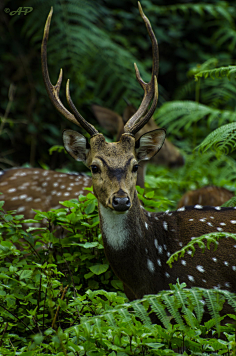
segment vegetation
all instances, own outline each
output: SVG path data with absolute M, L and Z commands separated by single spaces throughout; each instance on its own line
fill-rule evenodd
M 219 313 L 226 302 L 236 311 L 236 296 L 226 291 L 210 290 L 197 288 L 187 289 L 185 284 L 170 285 L 170 290 L 154 295 L 147 296 L 140 300 L 128 303 L 122 290 L 122 286 L 111 270 L 105 257 L 98 224 L 97 202 L 93 194 L 89 193 L 87 197 L 80 196 L 79 201 L 75 200 L 63 202 L 64 208 L 53 210 L 47 213 L 37 211 L 35 221 L 47 220 L 46 226 L 41 228 L 31 227 L 26 232 L 22 228 L 22 223 L 32 223 L 34 220 L 23 220 L 23 216 L 7 213 L 1 207 L 1 239 L 0 252 L 1 256 L 0 273 L 0 319 L 1 325 L 0 354 L 5 355 L 113 355 L 176 355 L 185 348 L 185 354 L 197 355 L 218 354 L 235 354 L 235 324 L 220 325 L 225 318 Z M 204 301 L 211 318 L 204 322 Z M 149 314 L 155 314 L 160 324 L 152 324 Z M 57 235 L 63 229 L 64 238 L 60 239 Z M 211 234 L 211 241 L 217 238 L 217 234 Z M 236 319 L 235 315 L 229 315 L 232 320 Z M 46 249 L 41 246 L 51 246 Z M 154 201 L 149 201 L 153 206 Z
M 28 356 L 33 355 L 176 355 L 181 352 L 187 355 L 227 354 L 236 356 L 235 323 L 222 326 L 225 319 L 220 312 L 224 303 L 228 303 L 235 309 L 235 295 L 222 291 L 188 289 L 182 284 L 170 285 L 170 290 L 129 304 L 122 290 L 122 286 L 111 270 L 104 254 L 99 226 L 96 200 L 91 192 L 87 197 L 63 203 L 65 208 L 44 213 L 38 211 L 35 217 L 36 221 L 47 220 L 45 227 L 35 229 L 31 227 L 26 231 L 22 228 L 23 216 L 5 212 L 2 201 L 0 215 L 0 354 Z M 95 103 L 122 113 L 125 106 L 124 97 L 138 107 L 143 94 L 134 76 L 133 62 L 137 63 L 145 80 L 149 80 L 151 68 L 151 46 L 134 0 L 81 1 L 69 0 L 51 0 L 50 5 L 41 0 L 23 0 L 18 2 L 5 1 L 0 12 L 1 54 L 0 72 L 1 76 L 0 131 L 0 167 L 4 169 L 16 166 L 28 165 L 67 170 L 86 170 L 83 166 L 71 160 L 60 147 L 50 148 L 61 143 L 61 131 L 73 126 L 58 115 L 48 99 L 42 78 L 40 62 L 40 47 L 44 24 L 51 5 L 54 9 L 48 46 L 48 61 L 51 80 L 54 85 L 62 66 L 64 75 L 60 96 L 65 103 L 65 79 L 71 78 L 71 91 L 74 102 L 82 114 L 98 127 L 91 113 L 90 105 Z M 212 184 L 235 190 L 236 173 L 235 160 L 235 105 L 236 91 L 235 70 L 236 16 L 233 2 L 211 0 L 207 2 L 143 0 L 142 5 L 154 28 L 160 49 L 159 104 L 154 117 L 158 125 L 166 127 L 168 137 L 179 147 L 185 156 L 185 165 L 177 170 L 148 166 L 145 191 L 139 188 L 139 196 L 148 210 L 174 209 L 184 191 Z M 200 238 L 170 258 L 180 258 L 189 247 L 194 251 L 194 243 L 198 242 L 202 247 L 222 236 L 222 233 Z M 11 16 L 4 9 L 16 10 L 28 6 L 33 7 L 33 12 Z M 208 321 L 203 320 L 203 298 L 211 317 Z M 151 311 L 160 321 L 159 325 L 152 324 L 149 317 Z M 41 249 L 44 244 L 51 248 Z M 62 239 L 58 238 L 61 234 L 66 236 Z M 229 315 L 234 321 L 235 315 Z

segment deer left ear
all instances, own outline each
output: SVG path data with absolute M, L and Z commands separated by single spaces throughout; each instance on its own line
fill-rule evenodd
M 137 140 L 135 144 L 136 156 L 138 161 L 144 160 L 148 160 L 154 156 L 161 148 L 164 142 L 166 134 L 166 131 L 163 129 L 157 129 L 152 131 L 151 131 L 143 135 Z

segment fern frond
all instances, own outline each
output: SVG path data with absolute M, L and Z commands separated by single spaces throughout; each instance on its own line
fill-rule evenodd
M 189 299 L 193 305 L 194 307 L 194 311 L 196 316 L 199 323 L 201 322 L 204 311 L 204 305 L 202 301 L 202 293 L 198 288 L 194 288 L 194 287 L 190 289 L 189 290 Z
M 223 294 L 229 305 L 231 305 L 235 312 L 236 314 L 236 295 L 225 290 L 221 290 L 219 291 L 222 295 Z
M 219 79 L 226 77 L 229 79 L 235 78 L 236 76 L 236 66 L 229 66 L 225 67 L 221 67 L 212 69 L 203 70 L 194 75 L 196 81 L 200 78 L 204 77 L 205 79 L 209 77 L 212 79 L 218 78 Z
M 224 125 L 215 130 L 206 137 L 203 142 L 199 145 L 198 145 L 196 149 L 200 149 L 204 152 L 210 148 L 216 151 L 219 151 L 227 155 L 228 154 L 236 149 L 236 123 L 229 123 L 231 124 Z
M 155 12 L 160 16 L 160 14 L 167 14 L 169 15 L 170 13 L 175 14 L 178 12 L 189 16 L 195 13 L 201 16 L 204 16 L 208 14 L 215 18 L 218 18 L 219 16 L 224 19 L 231 23 L 233 20 L 230 13 L 227 10 L 227 5 L 222 2 L 217 4 L 202 3 L 194 4 L 188 3 L 184 4 L 180 4 L 165 6 L 151 6 L 150 9 L 151 10 Z
M 204 290 L 203 293 L 206 303 L 208 309 L 212 318 L 214 319 L 216 328 L 219 336 L 220 332 L 220 322 L 221 318 L 219 312 L 221 309 L 222 311 L 222 307 L 225 301 L 222 294 L 217 291 L 211 290 Z
M 235 207 L 236 205 L 236 196 L 233 197 L 225 203 L 221 206 L 223 207 Z
M 149 316 L 148 313 L 145 308 L 141 303 L 137 302 L 132 302 L 132 306 L 135 311 L 137 316 L 144 324 L 144 325 L 149 326 L 152 324 Z
M 158 125 L 166 127 L 168 132 L 171 132 L 175 130 L 179 131 L 182 129 L 188 130 L 190 126 L 199 121 L 208 118 L 209 125 L 212 121 L 216 121 L 220 125 L 226 121 L 230 122 L 232 121 L 236 121 L 236 113 L 232 111 L 226 110 L 221 110 L 209 107 L 208 106 L 191 101 L 171 101 L 173 102 L 168 102 L 161 106 L 161 108 L 157 110 L 155 116 L 155 120 L 158 124 Z
M 194 316 L 192 312 L 188 307 L 188 302 L 187 304 L 188 296 L 183 289 L 179 289 L 177 290 L 176 291 L 175 296 L 178 301 L 181 305 L 182 307 L 181 309 L 184 315 L 184 317 L 188 325 L 192 327 L 194 330 L 195 324 Z
M 166 328 L 168 328 L 170 321 L 170 317 L 168 317 L 165 310 L 165 306 L 161 303 L 160 298 L 159 296 L 155 297 L 152 297 L 148 298 L 148 300 L 151 306 L 152 311 L 155 312 L 155 313 L 158 318 Z
M 161 293 L 162 299 L 162 300 L 165 304 L 169 312 L 176 322 L 180 327 L 182 330 L 186 330 L 186 326 L 183 322 L 181 315 L 179 311 L 179 308 L 182 306 L 179 300 L 176 298 L 174 292 L 172 296 L 167 294 L 166 292 L 163 293 Z

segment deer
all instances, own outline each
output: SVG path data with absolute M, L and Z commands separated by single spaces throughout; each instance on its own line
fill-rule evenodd
M 136 109 L 132 104 L 128 104 L 125 109 L 123 113 L 123 117 L 111 110 L 107 108 L 96 105 L 92 105 L 92 109 L 95 116 L 101 126 L 114 136 L 116 136 L 116 141 L 120 141 L 119 140 L 121 136 L 124 131 L 124 126 L 130 117 L 135 113 Z M 158 154 L 152 157 L 149 162 L 155 165 L 163 165 L 169 167 L 169 168 L 180 167 L 184 165 L 184 158 L 177 147 L 170 142 L 170 141 L 166 139 L 161 150 L 160 150 Z M 147 161 L 141 161 L 139 165 L 139 169 L 137 175 L 137 185 L 144 189 L 145 176 L 147 165 Z M 138 139 L 145 133 L 149 131 L 152 131 L 158 128 L 152 116 L 151 118 L 144 126 L 140 131 L 136 133 L 135 138 Z
M 0 192 L 2 193 L 0 196 L 0 200 L 5 200 L 4 209 L 6 211 L 14 210 L 18 213 L 24 214 L 24 219 L 32 219 L 35 214 L 34 209 L 41 211 L 48 211 L 52 209 L 57 209 L 63 206 L 58 202 L 75 198 L 77 198 L 80 194 L 87 195 L 88 191 L 83 189 L 92 185 L 91 177 L 83 173 L 70 174 L 52 171 L 39 168 L 15 168 L 0 172 Z
M 188 208 L 183 207 L 175 211 L 170 211 L 155 213 L 148 212 L 140 204 L 135 186 L 137 178 L 138 163 L 143 160 L 147 160 L 154 156 L 161 148 L 164 142 L 166 134 L 165 129 L 157 129 L 144 134 L 136 141 L 135 134 L 149 121 L 155 110 L 158 99 L 158 87 L 157 80 L 159 63 L 158 50 L 158 44 L 150 23 L 143 11 L 139 2 L 138 4 L 140 14 L 145 24 L 152 43 L 152 55 L 153 59 L 151 80 L 147 83 L 143 81 L 136 64 L 135 69 L 137 79 L 144 91 L 143 99 L 137 111 L 127 122 L 124 127 L 124 131 L 118 142 L 107 143 L 102 134 L 79 113 L 71 98 L 68 79 L 66 87 L 66 96 L 71 112 L 66 109 L 60 100 L 59 93 L 62 80 L 62 70 L 60 70 L 59 78 L 55 86 L 51 85 L 47 64 L 47 43 L 53 10 L 52 7 L 46 21 L 42 43 L 41 52 L 43 77 L 49 97 L 59 112 L 63 114 L 65 118 L 83 128 L 90 136 L 90 140 L 80 133 L 73 130 L 64 130 L 63 135 L 63 140 L 66 151 L 77 161 L 81 161 L 91 170 L 94 193 L 98 201 L 100 223 L 105 253 L 112 268 L 119 279 L 123 282 L 126 295 L 130 300 L 139 299 L 148 294 L 156 294 L 160 291 L 168 288 L 170 283 L 175 283 L 177 278 L 189 287 L 220 288 L 235 292 L 236 288 L 236 244 L 227 237 L 216 251 L 212 248 L 203 254 L 197 247 L 193 258 L 189 255 L 174 263 L 174 270 L 165 264 L 169 256 L 192 239 L 207 233 L 224 231 L 230 233 L 236 233 L 236 208 L 204 207 L 199 204 Z
M 202 204 L 204 206 L 208 205 L 213 206 L 219 206 L 223 204 L 233 197 L 234 193 L 231 191 L 225 188 L 216 186 L 206 186 L 195 190 L 191 190 L 185 193 L 182 197 L 178 203 L 177 208 L 180 208 L 184 206 L 189 206 L 198 204 Z

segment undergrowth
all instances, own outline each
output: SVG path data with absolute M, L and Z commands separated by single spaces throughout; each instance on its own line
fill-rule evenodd
M 229 303 L 236 311 L 235 295 L 226 291 L 206 290 L 198 288 L 186 289 L 184 284 L 170 285 L 170 291 L 163 291 L 157 295 L 146 296 L 141 300 L 137 300 L 129 303 L 123 292 L 121 283 L 113 274 L 105 257 L 98 222 L 97 202 L 93 194 L 89 193 L 87 197 L 81 196 L 77 199 L 64 202 L 62 208 L 48 212 L 36 211 L 35 220 L 23 220 L 23 216 L 4 211 L 4 203 L 1 201 L 0 250 L 1 257 L 0 271 L 0 354 L 28 356 L 39 355 L 120 355 L 177 355 L 182 352 L 186 355 L 235 354 L 235 324 L 223 325 L 224 317 L 219 314 L 225 302 Z M 139 189 L 139 196 L 153 208 L 158 200 L 154 192 L 146 195 Z M 203 299 L 211 317 L 207 322 L 203 320 L 204 308 Z M 160 324 L 151 324 L 150 313 L 155 313 Z M 41 227 L 30 226 L 25 232 L 23 223 L 33 224 L 40 221 Z M 236 320 L 235 315 L 230 315 L 231 319 Z

